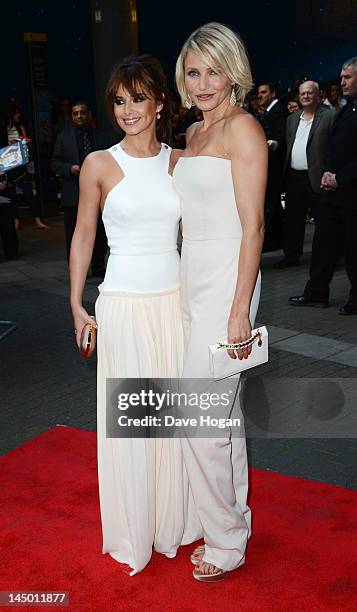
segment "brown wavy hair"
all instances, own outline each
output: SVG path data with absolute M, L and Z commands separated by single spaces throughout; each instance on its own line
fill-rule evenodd
M 157 122 L 156 131 L 158 140 L 170 144 L 172 132 L 171 122 L 172 106 L 172 95 L 167 88 L 166 78 L 160 63 L 156 58 L 148 54 L 137 56 L 133 55 L 123 59 L 114 66 L 106 88 L 105 96 L 108 114 L 116 126 L 117 123 L 114 112 L 114 101 L 117 94 L 118 87 L 121 85 L 130 95 L 143 92 L 149 97 L 164 105 L 160 113 L 161 117 Z

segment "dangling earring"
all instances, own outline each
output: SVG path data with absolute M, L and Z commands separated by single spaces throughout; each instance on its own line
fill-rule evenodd
M 235 83 L 233 83 L 232 88 L 230 99 L 229 103 L 230 103 L 231 106 L 235 106 L 237 102 L 237 100 L 235 90 Z
M 187 95 L 184 105 L 187 109 L 189 109 L 193 106 L 192 101 L 189 95 L 187 93 Z
M 161 117 L 161 116 L 160 112 L 157 112 L 156 117 L 158 121 Z

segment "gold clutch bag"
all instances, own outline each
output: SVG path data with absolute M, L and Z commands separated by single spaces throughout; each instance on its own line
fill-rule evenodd
M 88 323 L 84 325 L 82 330 L 79 349 L 81 356 L 88 358 L 92 355 L 95 349 L 96 345 L 96 329 L 94 325 Z

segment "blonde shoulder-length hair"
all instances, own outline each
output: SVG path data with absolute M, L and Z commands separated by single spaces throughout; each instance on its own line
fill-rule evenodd
M 182 104 L 187 107 L 191 106 L 190 99 L 185 86 L 185 61 L 187 53 L 191 51 L 195 54 L 211 68 L 222 70 L 234 85 L 234 89 L 236 97 L 236 105 L 242 105 L 248 92 L 252 89 L 253 82 L 248 57 L 244 44 L 238 35 L 225 25 L 213 22 L 202 26 L 193 32 L 188 38 L 184 44 L 176 63 L 176 85 L 181 98 Z

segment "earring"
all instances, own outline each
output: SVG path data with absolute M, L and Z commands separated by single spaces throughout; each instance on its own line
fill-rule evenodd
M 189 109 L 193 106 L 192 101 L 189 95 L 187 93 L 187 95 L 184 105 L 187 109 Z
M 156 117 L 158 121 L 161 117 L 161 116 L 160 112 L 157 112 Z
M 237 100 L 235 90 L 235 83 L 233 83 L 232 88 L 230 99 L 229 103 L 230 103 L 231 106 L 235 106 L 237 102 Z

